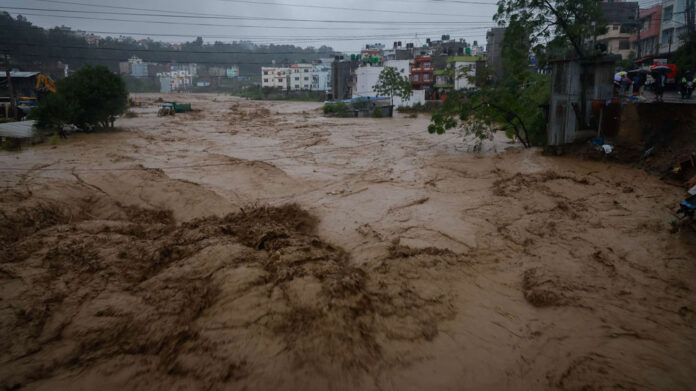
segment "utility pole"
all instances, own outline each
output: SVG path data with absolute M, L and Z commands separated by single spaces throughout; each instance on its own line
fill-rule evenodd
M 639 6 L 636 12 L 637 12 L 637 16 L 636 20 L 637 26 L 637 58 L 639 61 L 642 57 L 642 48 L 641 35 L 641 31 L 643 27 L 642 21 L 640 17 L 640 8 Z
M 688 0 L 686 11 L 686 20 L 688 35 L 689 40 L 691 45 L 696 45 L 696 0 Z
M 16 100 L 13 83 L 11 77 L 9 58 L 6 52 L 4 55 L 6 70 L 6 75 L 8 86 L 10 97 L 10 111 L 12 118 L 16 118 Z

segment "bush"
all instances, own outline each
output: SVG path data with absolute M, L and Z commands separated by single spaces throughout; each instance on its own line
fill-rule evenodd
M 402 106 L 397 108 L 397 112 L 402 113 L 431 113 L 439 109 L 442 105 L 442 101 L 427 101 L 424 106 L 420 101 L 409 107 Z
M 113 122 L 116 116 L 123 114 L 126 110 L 128 99 L 128 92 L 122 79 L 108 70 L 106 66 L 85 66 L 70 77 L 60 80 L 56 84 L 57 92 L 47 96 L 41 100 L 38 107 L 32 111 L 32 118 L 37 120 L 37 126 L 43 128 L 61 127 L 67 124 L 71 124 L 82 130 L 89 131 L 99 128 L 113 128 Z
M 344 115 L 346 114 L 348 110 L 348 106 L 346 103 L 342 102 L 337 102 L 339 103 L 329 104 L 325 104 L 323 108 L 324 113 L 327 114 L 333 114 Z
M 375 118 L 381 118 L 384 116 L 381 107 L 375 107 L 372 113 L 372 117 Z
M 372 102 L 365 100 L 362 101 L 357 101 L 353 103 L 352 102 L 352 107 L 357 110 L 361 110 L 369 108 Z

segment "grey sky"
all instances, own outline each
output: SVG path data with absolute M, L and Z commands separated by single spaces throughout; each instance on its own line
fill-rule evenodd
M 35 24 L 44 27 L 63 25 L 78 29 L 97 32 L 101 35 L 132 35 L 136 38 L 146 37 L 134 33 L 152 34 L 153 39 L 174 42 L 189 40 L 200 34 L 207 41 L 251 40 L 260 43 L 289 43 L 305 46 L 327 45 L 341 51 L 357 51 L 366 43 L 382 42 L 390 46 L 393 41 L 424 43 L 426 37 L 437 39 L 448 32 L 453 38 L 464 38 L 468 41 L 484 41 L 486 28 L 493 25 L 491 18 L 496 9 L 494 0 L 356 0 L 352 1 L 326 0 L 119 0 L 2 0 L 0 7 L 13 15 L 22 14 Z M 289 21 L 284 19 L 300 19 L 353 21 L 348 23 Z M 239 17 L 271 18 L 284 20 L 267 20 L 235 19 Z M 174 19 L 147 14 L 178 14 Z M 356 8 L 365 10 L 348 10 L 335 8 Z M 89 18 L 114 19 L 119 20 L 93 20 Z M 79 11 L 74 13 L 48 10 Z M 352 22 L 373 21 L 365 24 Z M 149 12 L 142 9 L 158 10 Z M 10 8 L 30 8 L 24 10 Z M 83 13 L 90 10 L 96 13 Z M 401 22 L 418 22 L 410 24 Z

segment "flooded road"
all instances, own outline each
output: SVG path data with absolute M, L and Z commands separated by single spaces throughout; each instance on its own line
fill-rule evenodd
M 133 109 L 137 117 L 117 120 L 118 132 L 72 135 L 68 140 L 0 154 L 0 208 L 3 257 L 0 267 L 2 347 L 0 377 L 3 387 L 27 389 L 198 389 L 367 390 L 532 389 L 690 389 L 696 378 L 696 298 L 696 249 L 693 231 L 671 232 L 670 221 L 684 191 L 627 166 L 542 156 L 537 150 L 523 150 L 501 138 L 483 143 L 483 153 L 472 153 L 473 143 L 460 132 L 429 136 L 428 118 L 360 119 L 324 118 L 317 103 L 257 102 L 221 95 L 176 95 L 201 111 L 157 118 L 157 95 L 139 95 L 145 106 Z

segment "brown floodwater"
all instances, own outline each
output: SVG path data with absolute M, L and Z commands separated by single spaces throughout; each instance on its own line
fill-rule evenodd
M 483 142 L 481 153 L 461 130 L 439 136 L 426 133 L 429 118 L 347 119 L 322 117 L 319 103 L 255 102 L 223 95 L 177 95 L 175 100 L 192 103 L 197 112 L 157 118 L 157 94 L 144 94 L 136 117 L 119 119 L 116 132 L 69 135 L 69 139 L 0 154 L 0 348 L 0 386 L 9 389 L 118 389 L 151 390 L 191 389 L 366 390 L 692 389 L 696 378 L 696 298 L 696 237 L 690 228 L 673 229 L 674 210 L 685 192 L 644 172 L 623 165 L 544 156 L 537 150 L 525 150 L 501 137 Z

